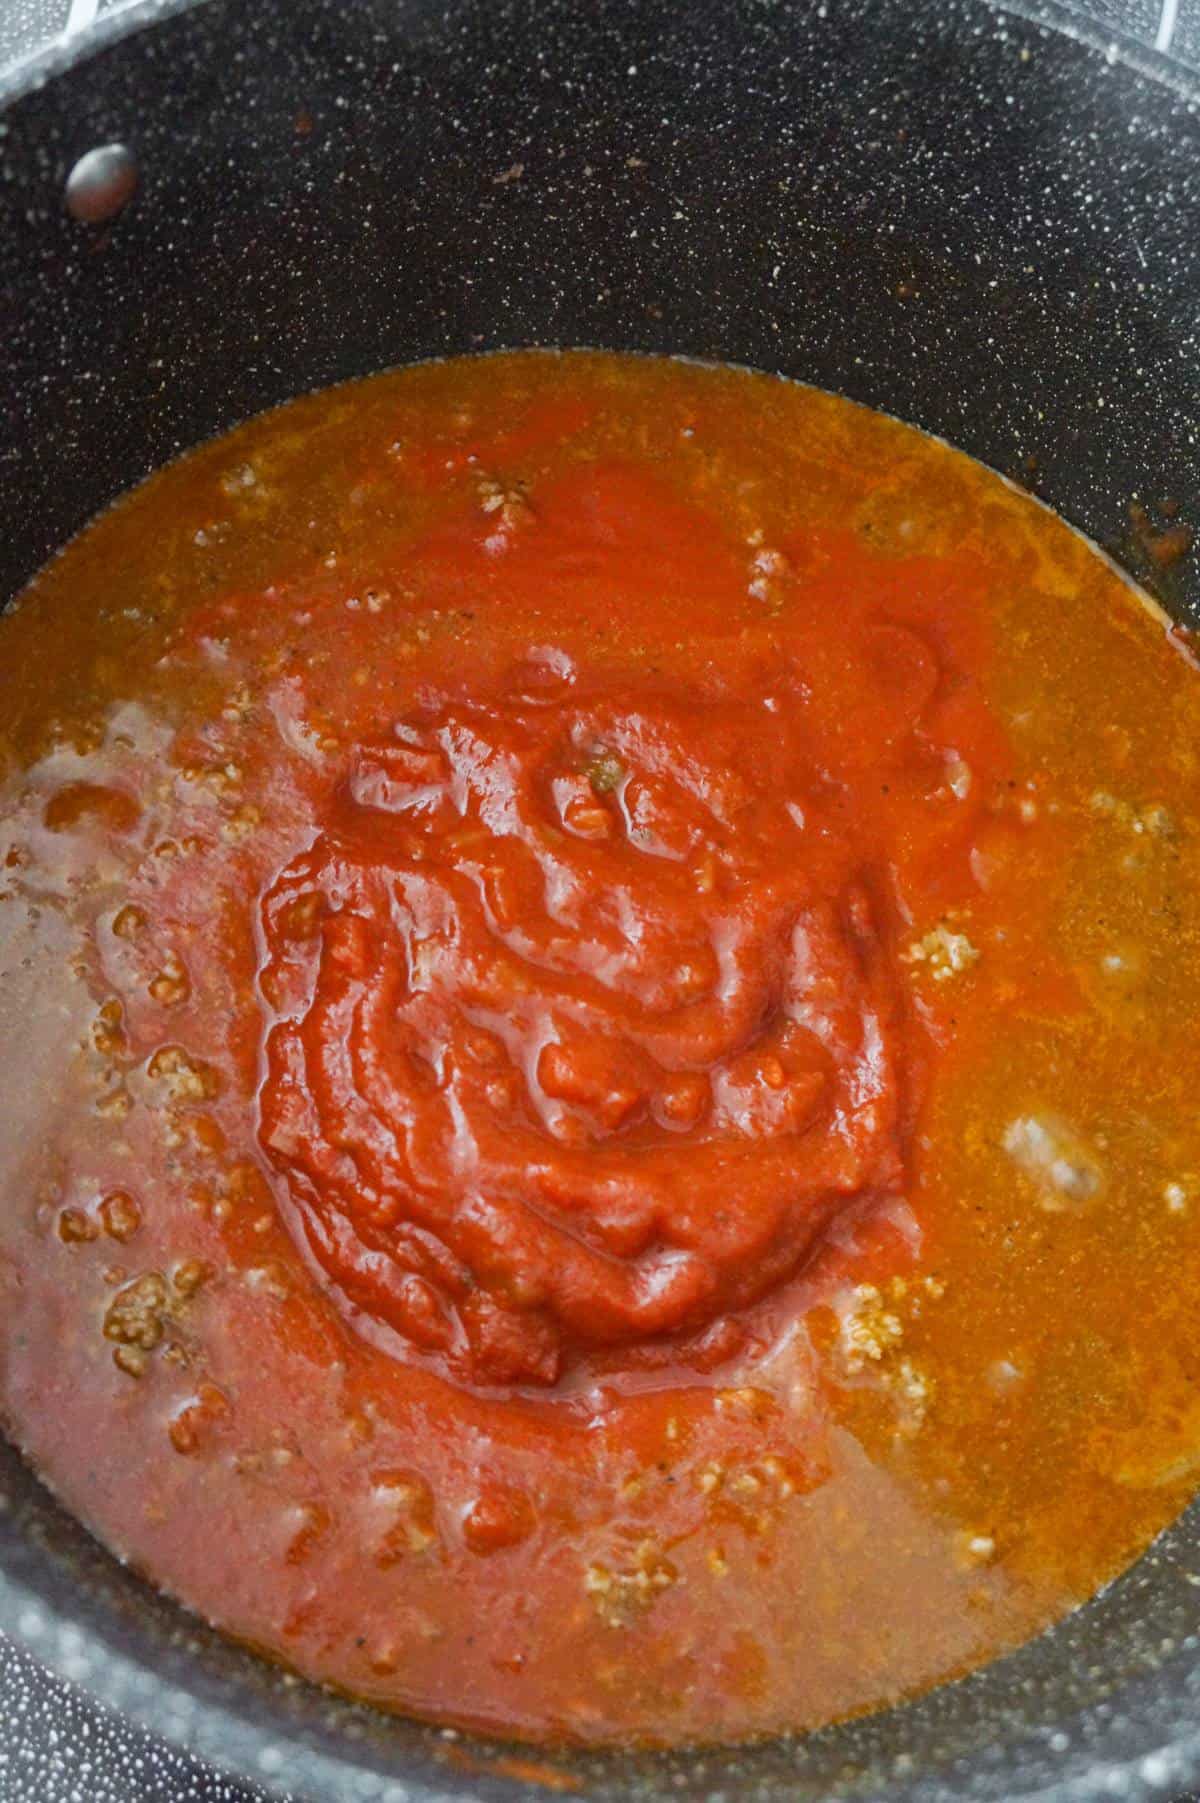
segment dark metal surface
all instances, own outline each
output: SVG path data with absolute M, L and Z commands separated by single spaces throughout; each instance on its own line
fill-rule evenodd
M 10 592 L 97 508 L 184 447 L 298 391 L 414 358 L 513 343 L 581 343 L 731 359 L 808 379 L 916 422 L 1023 480 L 1117 555 L 1126 555 L 1129 502 L 1167 497 L 1197 518 L 1200 415 L 1200 117 L 1185 81 L 1148 51 L 1128 60 L 969 0 L 780 3 L 776 0 L 291 0 L 210 0 L 126 38 L 127 14 L 88 63 L 52 53 L 43 84 L 10 100 L 0 134 L 0 594 Z M 688 1757 L 575 1759 L 570 1767 L 595 1797 L 859 1798 L 1139 1797 L 1190 1783 L 1200 1771 L 1200 1517 L 1193 1512 L 1110 1592 L 1022 1652 L 913 1706 L 795 1743 Z M 150 1593 L 86 1539 L 6 1450 L 0 1456 L 0 1626 L 109 1705 L 238 1772 L 310 1800 L 388 1803 L 440 1795 L 510 1798 L 526 1788 L 458 1740 L 352 1708 L 270 1672 Z M 80 155 L 109 141 L 129 144 L 141 168 L 138 194 L 113 224 L 85 227 L 66 216 L 62 183 Z M 1181 613 L 1200 600 L 1194 570 L 1165 598 Z
M 0 1638 L 0 1800 L 4 1803 L 268 1803 L 260 1787 L 225 1777 L 166 1742 L 98 1709 L 87 1693 L 53 1676 L 13 1642 Z

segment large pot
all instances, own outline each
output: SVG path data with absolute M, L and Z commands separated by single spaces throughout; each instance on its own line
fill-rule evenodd
M 183 448 L 299 391 L 413 359 L 502 345 L 585 344 L 726 359 L 802 377 L 913 421 L 1022 480 L 1121 559 L 1137 559 L 1129 504 L 1167 495 L 1187 512 L 1197 501 L 1200 120 L 1192 92 L 1165 61 L 1110 52 L 971 0 L 445 0 L 215 0 L 190 8 L 158 0 L 119 15 L 81 57 L 56 50 L 12 80 L 0 124 L 0 597 L 9 594 L 98 508 Z M 792 1743 L 674 1757 L 553 1757 L 595 1797 L 1139 1797 L 1200 1782 L 1199 1515 L 1194 1507 L 1128 1575 L 1054 1631 L 981 1673 L 910 1706 Z M 536 1780 L 499 1753 L 333 1700 L 231 1648 L 123 1570 L 58 1509 L 10 1449 L 0 1447 L 0 1627 L 119 1711 L 234 1771 L 315 1801 L 531 1794 Z M 64 178 L 81 153 L 115 140 L 134 149 L 141 187 L 120 216 L 87 225 L 63 209 Z M 1182 617 L 1200 582 L 1185 565 L 1165 599 Z

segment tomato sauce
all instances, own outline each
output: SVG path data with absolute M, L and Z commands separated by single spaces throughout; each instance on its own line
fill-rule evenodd
M 16 1073 L 0 1117 L 0 1404 L 13 1434 L 72 1509 L 153 1580 L 268 1656 L 379 1704 L 537 1740 L 672 1742 L 800 1729 L 893 1700 L 995 1655 L 1090 1593 L 1172 1516 L 1200 1475 L 1189 1306 L 1199 1299 L 1200 1146 L 1185 1098 L 1198 1058 L 1186 1028 L 1200 985 L 1193 801 L 1197 681 L 1157 620 L 1081 540 L 993 477 L 905 427 L 768 378 L 639 359 L 525 354 L 415 369 L 295 404 L 191 455 L 90 527 L 0 623 L 10 667 L 30 673 L 0 700 L 0 1054 Z

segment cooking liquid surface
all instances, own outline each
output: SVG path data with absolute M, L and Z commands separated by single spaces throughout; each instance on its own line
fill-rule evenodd
M 308 1674 L 389 1706 L 535 1739 L 683 1741 L 805 1728 L 906 1695 L 1009 1648 L 1096 1590 L 1178 1511 L 1200 1480 L 1200 1121 L 1196 674 L 1157 619 L 1081 539 L 987 472 L 909 429 L 810 390 L 739 372 L 590 354 L 521 354 L 412 369 L 292 404 L 164 471 L 86 531 L 0 622 L 0 1410 L 62 1500 L 118 1552 L 218 1626 Z

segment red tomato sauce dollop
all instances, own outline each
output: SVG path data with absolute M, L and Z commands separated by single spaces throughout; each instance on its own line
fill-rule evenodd
M 259 1141 L 283 1183 L 294 1232 L 354 1319 L 468 1384 L 554 1386 L 584 1359 L 709 1361 L 739 1340 L 737 1316 L 803 1268 L 839 1216 L 900 1195 L 916 1056 L 895 981 L 893 934 L 916 863 L 944 886 L 965 879 L 952 854 L 969 846 L 974 810 L 946 790 L 946 768 L 957 759 L 985 768 L 996 738 L 968 671 L 956 667 L 944 568 L 937 572 L 936 611 L 909 574 L 904 598 L 881 565 L 837 541 L 824 548 L 829 573 L 798 594 L 787 552 L 739 558 L 718 525 L 631 466 L 587 464 L 514 505 L 471 505 L 413 549 L 400 575 L 430 609 L 471 602 L 503 617 L 541 620 L 546 643 L 470 679 L 427 684 L 388 724 L 356 741 L 318 810 L 313 840 L 276 875 L 262 902 L 260 983 L 268 1016 L 259 1104 Z M 668 595 L 686 595 L 696 625 L 720 632 L 720 655 L 680 674 L 653 660 L 598 670 L 547 631 L 600 606 L 625 622 L 652 621 Z M 728 636 L 760 568 L 791 602 L 787 622 Z

